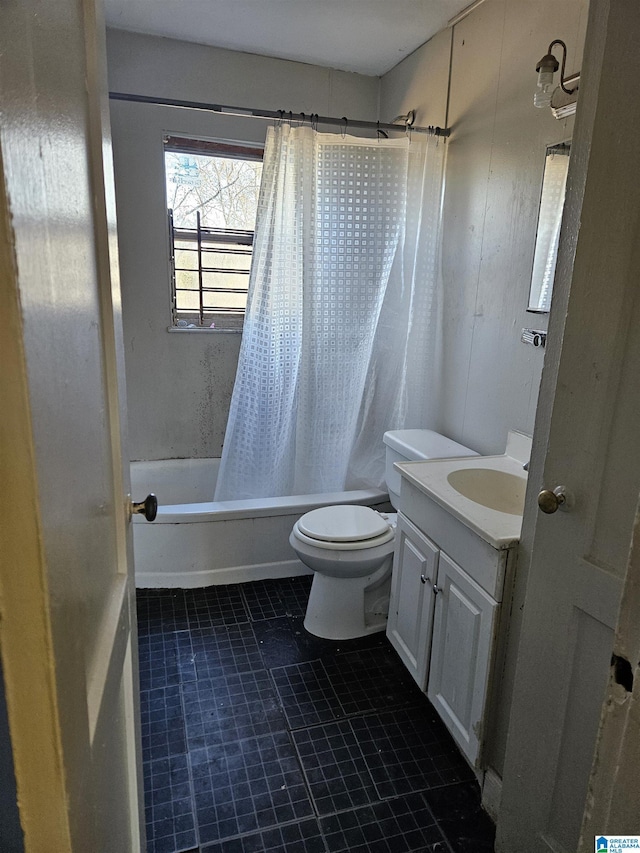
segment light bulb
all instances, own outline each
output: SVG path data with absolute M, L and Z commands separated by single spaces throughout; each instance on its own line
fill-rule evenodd
M 553 88 L 553 83 L 554 73 L 550 70 L 544 70 L 541 68 L 538 75 L 537 89 L 534 95 L 534 106 L 538 108 L 550 107 Z

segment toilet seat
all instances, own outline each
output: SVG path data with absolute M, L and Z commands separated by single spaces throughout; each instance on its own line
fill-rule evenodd
M 339 505 L 319 508 L 303 515 L 295 524 L 292 531 L 297 540 L 320 549 L 346 551 L 368 549 L 383 545 L 394 538 L 394 529 L 393 520 L 385 517 L 369 507 L 357 505 Z

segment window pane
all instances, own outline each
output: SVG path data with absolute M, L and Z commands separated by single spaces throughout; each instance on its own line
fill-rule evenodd
M 244 309 L 246 302 L 246 293 L 213 293 L 205 292 L 203 295 L 204 307 L 212 310 L 219 309 Z
M 176 248 L 175 249 L 175 263 L 176 269 L 180 269 L 198 270 L 198 255 L 197 251 L 187 251 Z
M 174 223 L 176 227 L 196 228 L 196 212 L 200 212 L 202 227 L 243 229 L 252 231 L 255 227 L 255 217 L 263 163 L 257 161 L 236 159 L 198 154 L 188 154 L 166 151 L 165 156 L 168 208 L 173 210 Z
M 206 292 L 216 291 L 216 295 L 222 300 L 225 291 L 229 290 L 237 292 L 244 292 L 244 298 L 246 303 L 246 295 L 248 287 L 249 277 L 248 273 L 240 274 L 210 273 L 203 273 L 203 290 Z M 212 304 L 210 299 L 208 304 Z
M 198 326 L 232 329 L 241 328 L 246 301 L 252 253 L 253 236 L 262 168 L 262 161 L 224 156 L 228 152 L 203 154 L 201 146 L 216 144 L 200 142 L 197 152 L 165 151 L 166 189 L 173 245 L 174 321 L 185 320 Z
M 180 249 L 185 250 L 189 250 L 197 252 L 197 241 L 194 236 L 194 239 L 181 239 L 177 237 L 174 240 L 174 247 L 176 251 Z
M 199 280 L 197 271 L 193 272 L 187 271 L 176 270 L 176 289 L 187 289 L 198 290 L 199 286 Z
M 199 295 L 198 291 L 176 291 L 176 306 L 177 310 L 187 310 L 197 313 L 199 309 Z
M 250 255 L 225 252 L 208 252 L 203 254 L 203 268 L 208 269 L 214 268 L 218 270 L 223 269 L 229 269 L 243 271 L 248 273 L 250 269 L 251 259 Z

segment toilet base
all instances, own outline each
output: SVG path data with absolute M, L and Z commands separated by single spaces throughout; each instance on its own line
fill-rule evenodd
M 390 556 L 380 569 L 368 576 L 352 578 L 337 578 L 315 572 L 304 621 L 304 628 L 310 633 L 321 638 L 337 640 L 353 639 L 386 629 L 391 579 L 392 556 Z

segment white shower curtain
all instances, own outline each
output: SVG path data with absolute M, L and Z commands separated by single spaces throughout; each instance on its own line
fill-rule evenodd
M 243 337 L 215 497 L 219 500 L 339 491 L 384 483 L 383 432 L 388 429 L 431 425 L 439 371 L 439 228 L 445 146 L 441 140 L 416 134 L 410 139 L 369 140 L 286 125 L 268 130 Z

